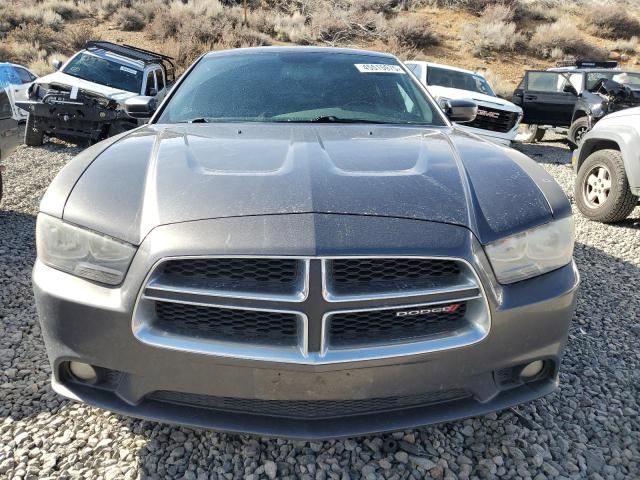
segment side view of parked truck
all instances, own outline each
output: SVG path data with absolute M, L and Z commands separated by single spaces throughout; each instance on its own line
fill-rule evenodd
M 174 67 L 171 57 L 128 45 L 122 45 L 104 41 L 91 41 L 80 51 L 71 57 L 66 63 L 53 62 L 58 71 L 35 80 L 29 89 L 28 100 L 17 102 L 18 106 L 28 113 L 25 131 L 25 143 L 30 146 L 37 146 L 43 143 L 45 136 L 54 137 L 82 145 L 89 145 L 138 126 L 140 121 L 125 113 L 124 104 L 127 99 L 141 95 L 150 97 L 159 104 L 175 79 Z

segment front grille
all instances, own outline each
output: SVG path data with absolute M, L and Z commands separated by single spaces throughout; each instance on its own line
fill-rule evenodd
M 268 400 L 222 397 L 167 391 L 157 391 L 150 394 L 145 398 L 156 401 L 181 405 L 248 414 L 278 417 L 309 419 L 332 418 L 351 415 L 374 413 L 426 406 L 460 399 L 470 396 L 466 391 L 459 389 L 453 389 L 408 396 L 400 396 L 353 400 Z
M 133 319 L 133 332 L 140 341 L 155 346 L 201 353 L 288 363 L 328 363 L 378 358 L 383 347 L 385 356 L 406 355 L 410 352 L 423 353 L 442 346 L 439 342 L 446 337 L 452 337 L 447 345 L 459 347 L 477 342 L 487 335 L 489 324 L 489 315 L 479 282 L 470 265 L 462 259 L 407 257 L 255 258 L 169 258 L 159 263 L 143 288 Z
M 465 318 L 466 310 L 466 303 L 454 303 L 452 304 L 370 311 L 338 313 L 330 316 L 329 321 L 329 342 L 331 346 L 340 347 L 351 347 L 365 344 L 381 344 L 412 340 L 424 339 L 446 333 L 452 333 L 468 324 Z
M 512 112 L 482 106 L 478 108 L 477 117 L 471 122 L 463 124 L 470 127 L 472 127 L 492 131 L 504 133 L 510 131 L 514 128 L 518 118 L 518 113 Z
M 455 282 L 460 278 L 461 272 L 459 264 L 453 260 L 439 259 L 391 258 L 336 259 L 327 261 L 327 280 L 330 291 L 336 295 L 343 295 L 363 293 L 373 294 L 387 292 L 395 293 L 412 290 L 419 290 L 438 287 Z
M 164 262 L 157 271 L 155 281 L 160 284 L 216 291 L 243 292 L 249 294 L 254 293 L 287 295 L 295 293 L 303 283 L 304 265 L 302 261 L 294 259 L 250 258 L 203 258 L 201 259 L 177 259 Z
M 292 346 L 297 344 L 298 318 L 296 314 L 199 306 L 177 303 L 157 302 L 155 307 L 156 313 L 154 323 L 155 327 L 167 333 L 188 336 L 203 339 L 217 340 L 267 345 Z

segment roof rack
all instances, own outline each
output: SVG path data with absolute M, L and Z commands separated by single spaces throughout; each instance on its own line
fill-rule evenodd
M 614 69 L 618 67 L 618 62 L 614 61 L 605 61 L 583 60 L 570 60 L 566 61 L 561 61 L 556 64 L 557 67 L 574 67 L 578 69 L 597 68 L 610 69 Z
M 175 68 L 172 57 L 133 46 L 125 44 L 118 44 L 107 41 L 88 41 L 85 45 L 85 49 L 96 48 L 111 52 L 135 60 L 140 61 L 145 65 L 156 63 L 161 63 L 163 64 L 168 75 L 174 76 Z

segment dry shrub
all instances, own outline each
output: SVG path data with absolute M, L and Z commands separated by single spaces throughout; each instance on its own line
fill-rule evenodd
M 99 16 L 104 19 L 108 18 L 114 15 L 118 9 L 122 7 L 122 0 L 96 0 L 97 8 Z
M 137 11 L 144 17 L 146 22 L 149 23 L 155 19 L 157 15 L 162 15 L 166 5 L 162 0 L 149 0 L 141 3 L 135 3 L 132 8 L 133 8 Z
M 514 13 L 513 9 L 503 5 L 495 5 L 486 8 L 478 24 L 467 24 L 463 26 L 463 32 L 464 40 L 474 56 L 480 57 L 493 52 L 500 52 L 513 51 L 523 42 L 524 38 L 522 34 L 518 32 L 516 24 L 512 20 Z
M 39 43 L 35 42 L 13 42 L 11 46 L 13 54 L 13 60 L 18 63 L 25 64 L 29 64 L 36 61 L 44 59 L 47 57 L 47 53 L 45 49 L 41 47 Z
M 512 95 L 516 87 L 515 84 L 505 79 L 491 70 L 486 70 L 483 75 L 494 91 L 496 95 L 507 100 L 511 100 Z
M 113 20 L 120 30 L 127 31 L 140 31 L 146 26 L 145 17 L 140 13 L 130 8 L 120 8 L 116 13 Z
M 164 47 L 163 52 L 173 58 L 176 66 L 176 74 L 179 74 L 189 66 L 200 56 L 204 53 L 212 50 L 213 46 L 202 42 L 194 41 L 190 39 L 182 39 L 181 41 L 169 42 Z
M 87 42 L 94 39 L 93 29 L 89 24 L 84 24 L 69 28 L 66 33 L 68 45 L 74 50 L 78 50 L 84 47 Z
M 272 45 L 271 39 L 267 36 L 261 33 L 242 26 L 241 28 L 229 29 L 224 32 L 221 40 L 215 45 L 220 48 L 239 48 L 263 46 L 268 46 Z
M 613 44 L 612 49 L 620 53 L 632 54 L 638 51 L 639 44 L 639 40 L 637 36 L 634 36 L 629 39 L 621 39 L 617 41 Z
M 590 43 L 582 37 L 581 33 L 575 23 L 569 19 L 564 17 L 559 20 L 551 24 L 542 24 L 537 27 L 533 36 L 530 41 L 530 46 L 535 53 L 545 58 L 550 58 L 554 49 L 557 56 L 558 50 L 562 52 L 563 56 L 572 56 L 581 58 L 598 59 L 603 59 L 608 57 L 608 51 Z
M 46 0 L 41 4 L 41 8 L 49 9 L 60 15 L 63 20 L 68 20 L 87 17 L 91 14 L 91 5 L 85 2 L 75 2 L 71 0 Z
M 385 31 L 386 36 L 389 41 L 394 40 L 401 46 L 405 48 L 424 49 L 439 44 L 439 37 L 431 31 L 431 26 L 424 18 L 402 17 L 397 17 L 387 23 Z
M 14 59 L 14 55 L 13 50 L 11 44 L 10 44 L 6 42 L 0 42 L 0 61 L 11 61 Z
M 622 38 L 629 38 L 640 35 L 640 22 L 629 13 L 628 9 L 624 8 L 617 8 L 611 5 L 602 5 L 589 8 L 587 15 L 587 21 L 593 34 L 603 38 L 615 39 Z
M 40 25 L 36 23 L 26 23 L 20 25 L 10 33 L 9 39 L 20 44 L 37 44 L 45 46 L 50 51 L 52 51 L 59 48 L 64 42 L 59 33 L 44 25 Z
M 311 33 L 309 27 L 307 26 L 305 17 L 301 13 L 297 12 L 290 16 L 281 16 L 276 19 L 276 23 L 274 27 L 276 38 L 281 41 L 287 41 L 299 44 L 308 44 L 312 42 Z
M 52 64 L 52 60 L 59 60 L 64 63 L 67 59 L 66 55 L 59 53 L 53 53 L 44 58 L 40 58 L 29 63 L 28 67 L 32 71 L 39 76 L 43 76 L 56 71 Z
M 527 27 L 533 22 L 545 21 L 550 22 L 555 21 L 563 15 L 567 5 L 560 0 L 520 0 L 514 8 L 514 16 L 513 20 L 518 24 Z
M 369 12 L 389 14 L 393 12 L 400 2 L 399 0 L 352 0 L 350 3 L 350 9 L 355 12 Z
M 275 37 L 277 34 L 275 27 L 282 15 L 270 10 L 260 8 L 253 11 L 248 15 L 249 26 L 253 29 L 267 35 Z
M 430 3 L 437 6 L 454 9 L 464 9 L 476 14 L 480 14 L 488 7 L 498 5 L 502 5 L 514 10 L 517 7 L 520 0 L 432 0 Z

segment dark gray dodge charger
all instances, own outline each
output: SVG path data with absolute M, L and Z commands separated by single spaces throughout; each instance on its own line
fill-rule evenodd
M 128 100 L 130 116 L 151 116 L 149 124 L 87 148 L 62 170 L 44 196 L 37 222 L 38 257 L 33 275 L 38 311 L 53 372 L 53 388 L 62 395 L 128 415 L 212 429 L 301 438 L 324 438 L 393 430 L 479 415 L 540 397 L 554 390 L 575 302 L 579 274 L 572 259 L 574 238 L 570 203 L 552 177 L 526 156 L 459 130 L 451 121 L 468 121 L 474 117 L 474 104 L 450 100 L 441 110 L 412 74 L 393 56 L 364 51 L 317 48 L 259 48 L 205 54 L 189 69 L 157 111 L 149 97 Z

